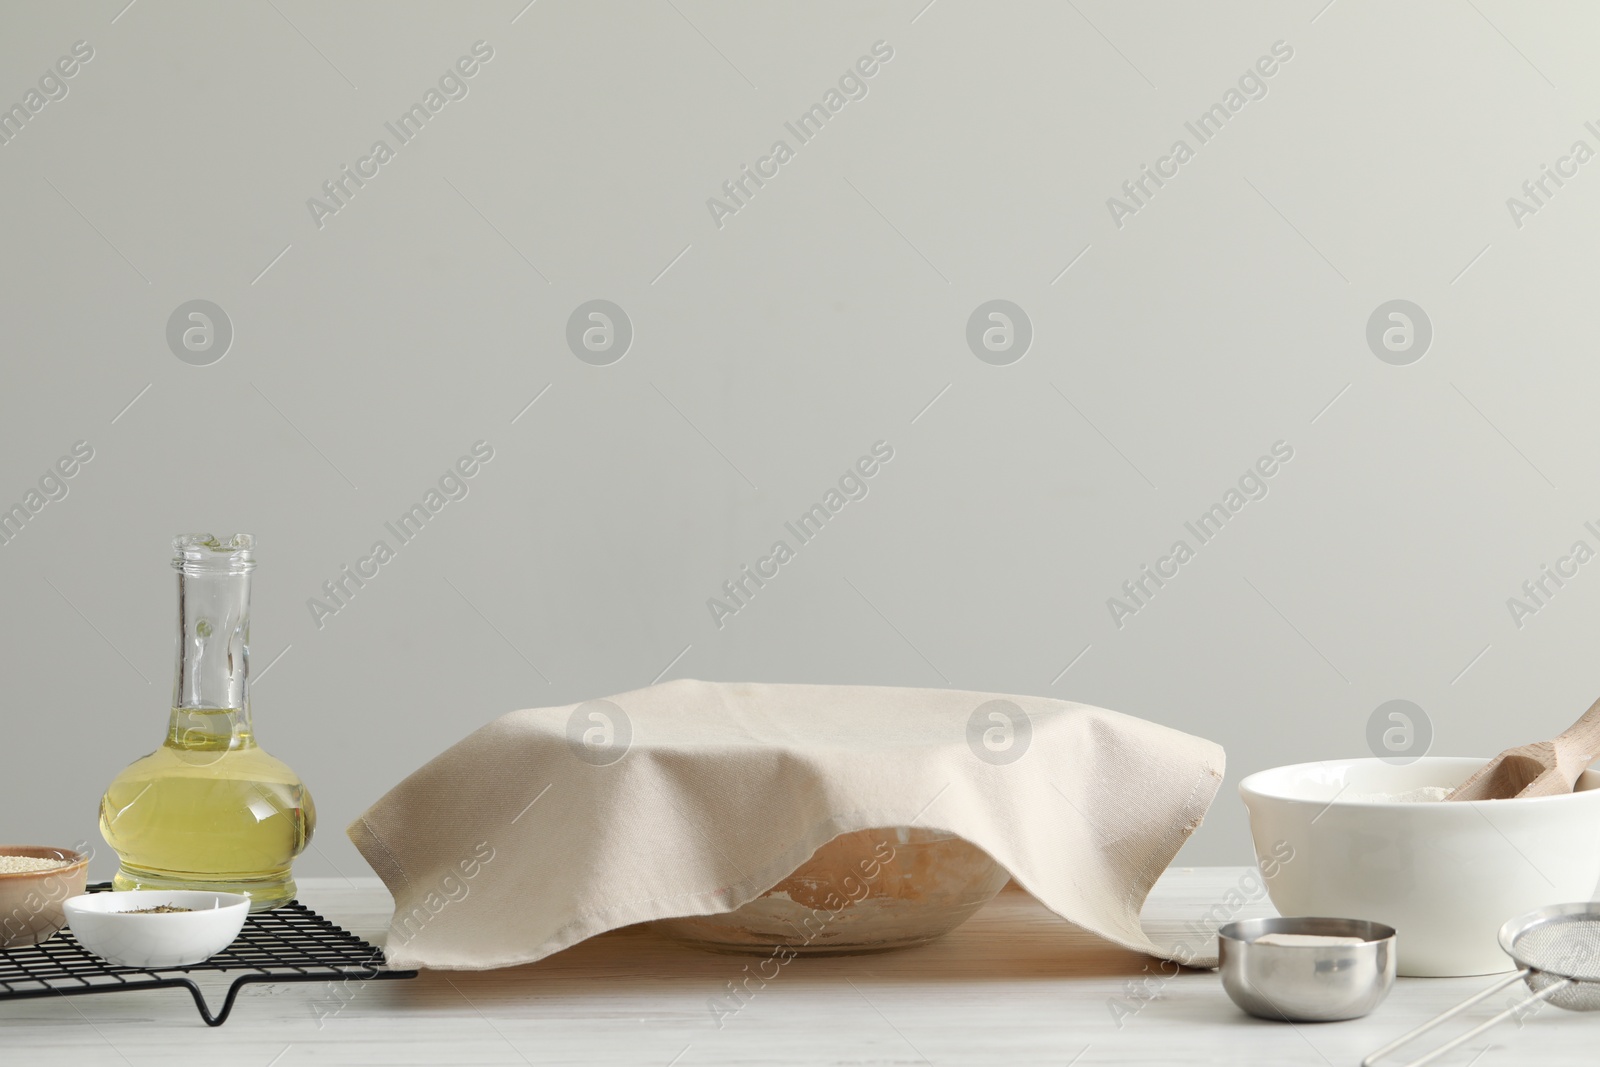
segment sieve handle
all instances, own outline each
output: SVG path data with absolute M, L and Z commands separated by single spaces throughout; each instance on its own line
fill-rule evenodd
M 1523 979 L 1531 972 L 1527 968 L 1516 972 L 1486 989 L 1440 1014 L 1375 1051 L 1361 1061 L 1361 1067 L 1372 1067 L 1380 1059 L 1494 994 Z
M 1403 1067 L 1423 1067 L 1531 1005 L 1545 1000 L 1556 993 L 1575 984 L 1571 978 L 1564 978 L 1549 985 L 1475 1027 Z M 1505 981 L 1499 983 L 1459 1005 L 1364 1060 L 1363 1067 L 1369 1067 L 1373 1060 L 1410 1040 L 1414 1037 L 1529 974 L 1530 970 L 1524 969 Z

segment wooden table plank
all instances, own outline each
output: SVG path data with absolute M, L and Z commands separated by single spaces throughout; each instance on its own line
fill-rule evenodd
M 733 1012 L 726 994 L 755 960 L 686 949 L 640 928 L 615 931 L 531 966 L 488 972 L 426 972 L 417 980 L 332 987 L 290 984 L 252 987 L 223 1028 L 206 1029 L 184 993 L 172 991 L 0 1003 L 0 1059 L 9 1064 L 123 1063 L 136 1067 L 430 1064 L 499 1065 L 616 1063 L 696 1065 L 1047 1064 L 1344 1065 L 1487 983 L 1482 979 L 1401 979 L 1392 998 L 1367 1020 L 1297 1027 L 1251 1020 L 1228 1002 L 1213 971 L 1182 971 L 1104 942 L 1061 921 L 1019 890 L 1010 888 L 960 929 L 933 945 L 870 956 L 795 960 Z M 1245 867 L 1169 870 L 1146 906 L 1147 926 L 1168 939 L 1196 922 L 1272 914 Z M 1588 1062 L 1600 1032 L 1591 1018 L 1550 1008 L 1490 1035 L 1496 1044 L 1476 1063 Z M 303 880 L 302 900 L 344 927 L 380 943 L 392 902 L 378 881 Z M 1482 1041 L 1445 1063 L 1468 1064 L 1487 1044 Z M 1472 1013 L 1484 1019 L 1510 997 L 1509 992 Z

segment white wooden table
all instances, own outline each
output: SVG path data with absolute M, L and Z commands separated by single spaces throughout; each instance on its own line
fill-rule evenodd
M 979 1064 L 992 1067 L 1136 1064 L 1351 1065 L 1388 1039 L 1488 983 L 1485 979 L 1401 979 L 1389 1000 L 1366 1020 L 1294 1027 L 1249 1019 L 1228 1001 L 1214 972 L 1183 972 L 1100 941 L 1060 921 L 1020 890 L 1009 888 L 963 927 L 933 945 L 872 956 L 795 960 L 719 1027 L 709 1004 L 754 961 L 683 948 L 635 927 L 601 936 L 533 966 L 490 972 L 425 972 L 415 980 L 366 983 L 337 994 L 321 984 L 249 986 L 224 1027 L 206 1028 L 185 991 L 171 990 L 0 1003 L 0 1065 L 98 1064 L 272 1067 L 343 1064 L 542 1065 L 546 1064 L 743 1065 Z M 1546 1008 L 1519 1026 L 1509 1022 L 1444 1064 L 1593 1064 L 1600 1049 L 1600 1019 Z M 1210 915 L 1213 921 L 1272 913 L 1269 904 L 1242 899 L 1253 885 L 1244 867 L 1169 870 L 1145 910 L 1146 923 L 1157 935 Z M 379 882 L 303 879 L 301 900 L 348 929 L 380 944 L 392 903 Z M 1469 1015 L 1486 1019 L 1510 994 L 1494 997 Z

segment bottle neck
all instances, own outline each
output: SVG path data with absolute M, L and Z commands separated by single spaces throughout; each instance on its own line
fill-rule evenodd
M 254 744 L 248 696 L 249 567 L 229 565 L 226 558 L 178 565 L 178 635 L 173 702 L 168 745 L 188 749 L 244 748 Z

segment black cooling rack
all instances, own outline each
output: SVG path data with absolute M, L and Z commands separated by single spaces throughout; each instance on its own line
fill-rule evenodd
M 43 944 L 0 951 L 0 1001 L 169 988 L 187 988 L 207 1025 L 215 1027 L 225 1023 L 243 986 L 258 983 L 403 979 L 416 977 L 416 970 L 388 970 L 380 950 L 295 901 L 271 911 L 249 915 L 237 939 L 224 951 L 202 963 L 180 968 L 147 969 L 113 966 L 84 948 L 68 929 Z M 213 1015 L 198 985 L 185 975 L 195 972 L 236 974 L 219 1013 Z M 90 885 L 89 892 L 106 891 L 110 883 Z

